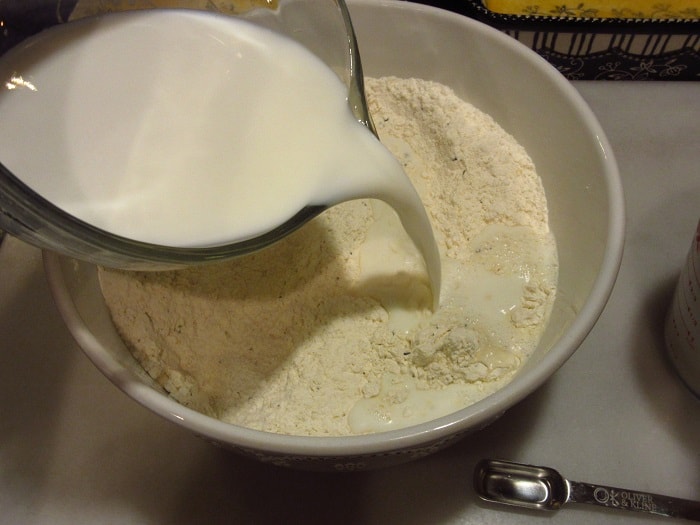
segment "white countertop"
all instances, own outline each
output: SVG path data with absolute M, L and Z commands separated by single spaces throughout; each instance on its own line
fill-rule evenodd
M 482 457 L 498 457 L 554 467 L 570 478 L 700 500 L 700 403 L 678 381 L 665 359 L 662 332 L 663 318 L 700 214 L 700 83 L 575 83 L 598 116 L 618 159 L 626 195 L 628 219 L 626 249 L 619 278 L 601 319 L 572 359 L 541 389 L 488 428 L 431 457 L 385 470 L 351 474 L 306 473 L 263 465 L 219 449 L 157 417 L 127 398 L 92 366 L 64 328 L 47 289 L 39 251 L 9 237 L 0 245 L 0 524 L 39 524 L 350 523 L 354 524 L 531 523 L 660 523 L 659 518 L 574 504 L 552 514 L 518 510 L 478 502 L 470 484 L 475 463 Z

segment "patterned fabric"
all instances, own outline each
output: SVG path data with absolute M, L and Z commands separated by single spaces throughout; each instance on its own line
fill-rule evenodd
M 700 72 L 697 67 L 700 62 L 700 56 L 697 51 L 689 49 L 648 57 L 627 54 L 619 49 L 613 49 L 606 53 L 599 53 L 578 57 L 572 57 L 547 49 L 541 49 L 537 52 L 546 59 L 560 71 L 565 77 L 571 80 L 700 80 Z
M 700 0 L 581 0 L 568 5 L 561 0 L 464 0 L 457 2 L 446 0 L 431 0 L 424 2 L 471 17 L 499 29 L 538 53 L 553 65 L 567 78 L 573 80 L 700 80 Z M 655 18 L 640 18 L 604 17 L 603 13 L 618 14 L 636 5 L 636 15 L 651 7 L 645 14 Z M 513 7 L 519 5 L 526 10 L 526 14 L 498 13 L 486 8 L 499 4 Z M 584 13 L 593 15 L 594 8 L 596 17 L 583 17 Z M 680 14 L 683 18 L 674 17 Z
M 504 29 L 505 33 L 515 38 L 535 51 L 557 68 L 564 76 L 571 80 L 700 80 L 700 34 L 684 35 L 660 34 L 645 34 L 533 31 Z
M 483 0 L 484 6 L 493 12 L 505 14 L 533 16 L 587 18 L 624 18 L 647 19 L 700 19 L 700 0 L 588 0 L 581 2 L 564 3 L 559 0 Z

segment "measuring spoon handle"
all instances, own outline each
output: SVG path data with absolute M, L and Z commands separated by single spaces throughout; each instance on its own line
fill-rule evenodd
M 579 482 L 568 480 L 570 490 L 567 502 L 586 503 L 611 508 L 655 514 L 661 516 L 700 521 L 700 502 L 656 494 L 637 491 L 633 490 Z

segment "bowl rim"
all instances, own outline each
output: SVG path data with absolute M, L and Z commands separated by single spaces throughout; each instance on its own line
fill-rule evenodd
M 608 200 L 608 218 L 607 237 L 601 267 L 582 308 L 570 326 L 541 359 L 537 367 L 529 370 L 526 376 L 520 374 L 502 388 L 478 402 L 448 415 L 406 428 L 377 433 L 347 436 L 296 436 L 271 433 L 222 422 L 188 408 L 145 384 L 132 372 L 111 358 L 85 326 L 69 294 L 61 269 L 61 260 L 67 257 L 49 251 L 43 251 L 43 262 L 51 293 L 62 317 L 72 335 L 85 354 L 108 379 L 138 403 L 164 418 L 205 438 L 253 452 L 282 456 L 303 456 L 309 458 L 321 458 L 396 454 L 405 450 L 429 446 L 443 440 L 481 428 L 501 416 L 504 412 L 539 388 L 574 352 L 588 334 L 601 314 L 612 291 L 621 263 L 624 241 L 625 217 L 622 187 L 616 162 L 609 143 L 597 119 L 576 89 L 552 66 L 536 53 L 507 35 L 483 23 L 443 9 L 407 1 L 385 0 L 348 0 L 351 13 L 355 9 L 383 9 L 412 11 L 421 15 L 439 18 L 500 41 L 533 65 L 552 81 L 595 136 L 600 146 L 601 159 Z

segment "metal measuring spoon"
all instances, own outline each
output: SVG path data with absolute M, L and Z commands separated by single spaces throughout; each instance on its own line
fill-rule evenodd
M 477 464 L 474 475 L 474 487 L 479 496 L 485 500 L 510 505 L 540 510 L 558 510 L 566 503 L 586 503 L 616 509 L 648 513 L 660 516 L 700 521 L 700 502 L 644 492 L 601 485 L 578 482 L 568 480 L 552 468 L 523 464 L 500 460 L 483 460 Z

